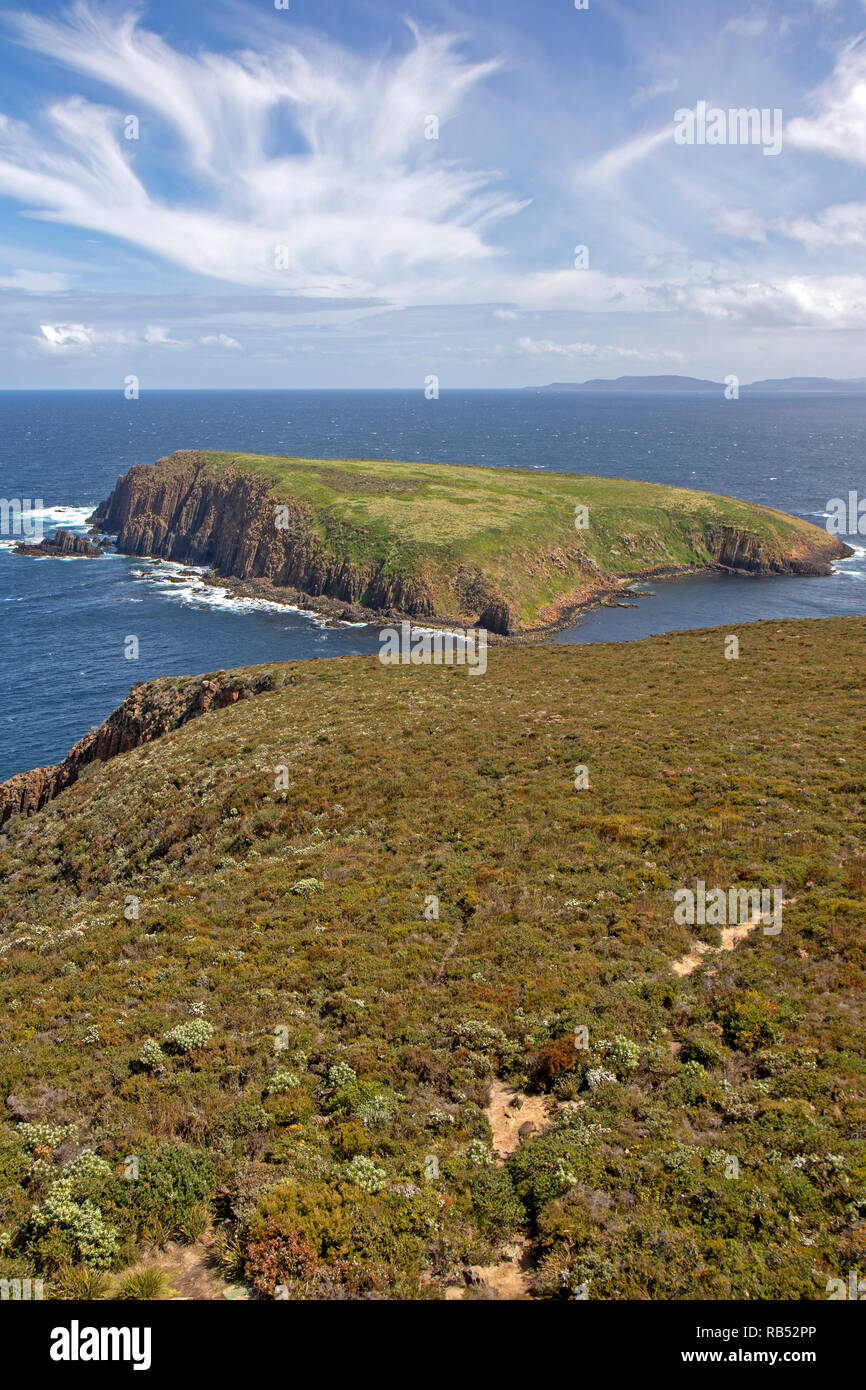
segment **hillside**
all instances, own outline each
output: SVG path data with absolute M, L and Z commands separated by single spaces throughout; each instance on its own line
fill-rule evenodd
M 292 600 L 319 601 L 326 611 L 354 618 L 401 615 L 484 628 L 501 635 L 543 630 L 565 623 L 582 605 L 616 593 L 628 578 L 717 565 L 764 573 L 824 574 L 848 548 L 816 526 L 771 509 L 713 494 L 642 482 L 569 473 L 387 461 L 284 458 L 246 454 L 180 451 L 152 465 L 133 467 L 91 518 L 96 526 L 116 535 L 121 552 L 211 564 L 223 576 L 280 589 Z M 581 529 L 575 526 L 577 506 L 586 508 Z
M 132 715 L 116 718 L 77 780 L 31 818 L 13 814 L 0 841 L 0 1168 L 0 1277 L 43 1276 L 48 1296 L 97 1295 L 129 1268 L 148 1268 L 148 1243 L 216 1241 L 223 1275 L 266 1297 L 479 1297 L 711 1299 L 825 1299 L 827 1280 L 863 1266 L 866 1211 L 864 993 L 865 620 L 767 622 L 739 628 L 740 659 L 724 659 L 726 628 L 619 645 L 495 648 L 482 680 L 460 667 L 384 667 L 372 657 L 292 663 L 137 687 Z M 783 888 L 786 905 L 780 934 L 746 930 L 729 951 L 717 927 L 676 925 L 672 893 L 695 883 Z M 576 766 L 587 765 L 589 787 L 575 789 Z
M 725 383 L 689 376 L 668 375 L 664 376 L 623 376 L 613 379 L 593 379 L 582 382 L 553 382 L 540 387 L 525 387 L 526 390 L 556 391 L 682 393 L 699 392 L 721 394 L 725 391 Z M 766 393 L 794 394 L 804 392 L 830 393 L 849 392 L 862 394 L 866 389 L 866 378 L 838 379 L 823 377 L 790 377 L 778 379 L 765 379 L 740 384 L 740 391 L 745 394 Z

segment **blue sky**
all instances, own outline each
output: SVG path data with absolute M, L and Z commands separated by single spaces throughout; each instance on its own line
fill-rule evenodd
M 597 0 L 577 11 L 572 0 L 471 0 L 394 6 L 355 0 L 291 0 L 287 11 L 266 0 L 0 7 L 0 387 L 119 387 L 129 373 L 147 387 L 419 387 L 434 373 L 443 387 L 508 386 L 633 374 L 866 376 L 866 0 L 787 0 L 786 4 Z M 767 155 L 760 143 L 677 144 L 675 113 L 698 108 L 781 111 L 781 150 Z M 588 267 L 575 267 L 575 247 L 586 246 Z

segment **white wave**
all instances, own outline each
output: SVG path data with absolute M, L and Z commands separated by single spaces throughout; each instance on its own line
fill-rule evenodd
M 20 525 L 16 534 L 1 536 L 0 541 L 0 550 L 12 550 L 21 543 L 37 544 L 57 528 L 78 532 L 88 533 L 87 519 L 94 510 L 94 504 L 84 506 L 57 504 L 51 506 L 21 508 Z
M 466 632 L 430 627 L 419 627 L 412 624 L 410 630 L 410 640 L 414 641 L 417 636 L 436 635 L 449 636 L 468 645 L 474 644 L 475 636 L 467 636 Z M 391 623 L 383 626 L 396 628 L 397 624 Z
M 87 519 L 96 508 L 92 504 L 87 506 L 56 505 L 40 509 L 33 509 L 29 512 L 23 512 L 22 516 L 40 518 L 52 524 L 69 528 L 85 526 Z
M 866 547 L 862 546 L 851 545 L 853 554 L 832 563 L 833 572 L 835 576 L 852 579 L 859 579 L 866 578 L 866 571 L 856 567 L 862 564 L 866 556 Z
M 252 612 L 295 613 L 318 627 L 334 626 L 334 622 L 326 616 L 295 605 L 259 598 L 236 595 L 229 589 L 207 578 L 209 571 L 203 566 L 160 559 L 143 562 L 148 567 L 129 571 L 132 577 L 141 581 L 155 583 L 162 596 L 180 602 L 189 607 L 210 608 L 241 613 Z M 367 624 L 339 623 L 339 626 L 367 626 Z

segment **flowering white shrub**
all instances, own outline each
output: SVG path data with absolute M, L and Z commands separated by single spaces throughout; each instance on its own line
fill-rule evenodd
M 71 1182 L 62 1178 L 52 1186 L 44 1198 L 33 1207 L 28 1223 L 31 1235 L 38 1240 L 54 1228 L 67 1238 L 73 1247 L 76 1258 L 92 1269 L 109 1268 L 118 1252 L 119 1238 L 117 1231 L 106 1222 L 98 1208 L 90 1201 L 77 1202 L 74 1198 Z
M 601 1067 L 596 1067 L 588 1070 L 585 1077 L 586 1083 L 590 1089 L 595 1089 L 605 1084 L 613 1083 L 617 1083 L 617 1077 L 613 1072 Z
M 270 1080 L 266 1088 L 266 1095 L 285 1093 L 301 1085 L 301 1078 L 297 1073 L 290 1071 L 276 1071 Z
M 345 1062 L 338 1062 L 329 1068 L 328 1077 L 329 1085 L 338 1090 L 353 1084 L 357 1081 L 357 1075 L 354 1069 Z
M 165 1063 L 165 1055 L 160 1045 L 153 1038 L 148 1038 L 143 1042 L 139 1054 L 139 1063 L 151 1070 L 158 1068 Z
M 387 1178 L 386 1172 L 365 1155 L 358 1154 L 347 1164 L 344 1170 L 345 1176 L 357 1186 L 367 1193 L 374 1194 L 380 1192 L 384 1186 Z
M 163 1041 L 179 1052 L 186 1053 L 206 1045 L 211 1039 L 215 1031 L 213 1025 L 204 1020 L 193 1020 L 177 1025 L 163 1036 Z

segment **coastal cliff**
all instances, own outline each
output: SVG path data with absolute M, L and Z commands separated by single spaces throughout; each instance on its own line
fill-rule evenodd
M 730 498 L 656 484 L 564 473 L 360 460 L 287 459 L 180 450 L 152 465 L 133 466 L 90 518 L 96 528 L 114 534 L 121 553 L 208 565 L 219 575 L 292 602 L 306 602 L 336 616 L 365 619 L 404 617 L 485 628 L 501 635 L 532 634 L 566 624 L 582 606 L 609 599 L 634 579 L 714 566 L 761 574 L 826 575 L 849 548 L 816 526 L 783 513 Z M 575 513 L 587 511 L 586 529 L 577 528 Z
M 84 768 L 97 761 L 104 762 L 121 753 L 153 740 L 199 716 L 272 688 L 273 678 L 269 672 L 259 673 L 253 678 L 223 672 L 193 680 L 159 680 L 136 687 L 122 704 L 103 723 L 86 734 L 60 763 L 23 772 L 0 784 L 0 828 L 13 814 L 33 814 L 75 782 Z
M 359 564 L 338 555 L 316 531 L 314 509 L 301 498 L 277 498 L 272 482 L 234 466 L 216 475 L 203 456 L 192 451 L 178 451 L 154 465 L 136 466 L 120 478 L 112 494 L 91 516 L 91 523 L 117 536 L 117 548 L 124 553 L 209 565 L 221 575 L 242 579 L 266 579 L 278 587 L 297 589 L 314 597 L 324 595 L 379 611 L 405 613 L 416 617 L 433 616 L 433 599 L 421 580 L 386 574 L 383 560 Z M 278 523 L 274 513 L 278 501 L 284 508 Z

